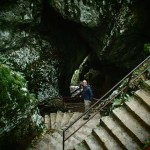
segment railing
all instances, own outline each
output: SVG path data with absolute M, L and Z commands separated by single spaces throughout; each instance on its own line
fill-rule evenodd
M 94 104 L 85 112 L 81 115 L 66 128 L 63 131 L 63 140 L 62 142 L 63 146 L 63 150 L 65 150 L 65 142 L 74 134 L 81 128 L 90 120 L 97 114 L 98 114 L 100 110 L 110 103 L 119 95 L 123 92 L 124 93 L 126 92 L 129 87 L 130 83 L 131 84 L 137 79 L 145 72 L 147 71 L 145 70 L 148 70 L 150 63 L 148 63 L 148 67 L 147 67 L 142 71 L 140 71 L 140 74 L 132 79 L 132 76 L 135 70 L 140 68 L 142 65 L 148 61 L 149 61 L 150 57 L 149 55 L 146 59 L 137 66 L 129 73 L 120 81 L 111 89 L 99 99 L 95 99 L 94 97 L 95 100 L 99 100 Z M 99 104 L 100 104 L 103 99 L 107 96 L 111 94 L 111 92 L 112 92 L 116 89 L 118 88 L 118 86 L 119 88 L 119 89 L 118 93 L 114 95 L 113 92 L 112 95 L 113 96 L 107 99 L 110 99 L 105 102 L 103 106 L 97 107 L 97 111 L 86 121 L 78 128 L 72 133 L 67 137 L 65 137 L 65 132 L 70 128 L 81 118 L 89 111 Z M 120 85 L 124 85 L 122 86 L 119 87 L 119 84 Z

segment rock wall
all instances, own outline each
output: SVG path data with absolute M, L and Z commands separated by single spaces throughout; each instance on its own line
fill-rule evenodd
M 59 79 L 58 77 L 59 83 L 58 81 L 59 87 L 59 91 L 62 96 L 68 96 L 69 94 L 69 87 L 73 73 L 74 73 L 75 69 L 77 69 L 82 62 L 83 60 L 88 54 L 91 50 L 87 43 L 82 37 L 79 32 L 79 30 L 83 27 L 79 24 L 75 23 L 74 22 L 63 19 L 61 15 L 56 12 L 49 4 L 48 1 L 44 1 L 43 6 L 42 16 L 40 30 L 41 34 L 43 38 L 48 40 L 49 42 L 54 44 L 57 48 L 60 56 L 58 59 L 60 60 L 61 59 L 62 60 L 59 67 Z
M 59 13 L 66 19 L 66 18 L 73 21 L 81 24 L 86 27 L 81 28 L 80 32 L 82 36 L 92 49 L 96 53 L 100 60 L 100 61 L 109 62 L 113 64 L 127 68 L 131 68 L 141 61 L 145 56 L 143 49 L 144 47 L 144 43 L 148 42 L 150 38 L 150 29 L 149 31 L 150 20 L 149 16 L 150 12 L 150 6 L 148 0 L 142 1 L 144 2 L 132 0 L 117 0 L 113 1 L 99 0 L 56 0 L 56 1 L 52 0 L 48 2 L 53 6 L 55 10 Z
M 57 58 L 57 51 L 54 45 L 41 38 L 39 32 L 39 26 L 41 18 L 41 9 L 42 3 L 40 0 L 28 1 L 30 0 L 25 1 L 21 0 L 8 1 L 10 2 L 1 1 L 0 10 L 1 11 L 0 16 L 0 38 L 1 36 L 0 45 L 0 55 L 4 57 L 6 62 L 2 61 L 1 63 L 5 63 L 7 64 L 16 70 L 23 72 L 26 78 L 29 83 L 29 87 L 30 91 L 35 93 L 40 101 L 44 100 L 45 98 L 59 96 L 58 83 L 58 69 L 59 61 Z
M 38 110 L 37 106 L 37 101 L 34 95 L 29 93 L 28 89 L 27 88 L 27 83 L 22 75 L 18 72 L 16 72 L 12 70 L 7 66 L 3 65 L 0 64 L 0 107 L 1 105 L 0 112 L 0 149 L 12 149 L 12 145 L 15 150 L 20 148 L 21 149 L 36 135 L 40 133 L 44 128 L 44 121 Z
M 86 56 L 89 56 L 93 54 L 93 52 L 96 57 L 92 60 L 98 60 L 96 66 L 99 64 L 99 69 L 97 66 L 97 71 L 101 72 L 103 77 L 107 78 L 111 69 L 112 72 L 114 67 L 115 74 L 109 77 L 111 81 L 115 76 L 117 82 L 121 78 L 130 70 L 143 60 L 147 55 L 144 50 L 144 44 L 150 42 L 150 30 L 149 28 L 150 24 L 150 20 L 149 16 L 150 12 L 150 6 L 148 0 L 143 1 L 127 0 L 117 0 L 113 1 L 99 0 L 53 0 L 49 0 L 49 4 L 54 8 L 55 12 L 59 14 L 65 20 L 69 20 L 72 24 L 74 23 L 75 27 L 71 31 L 77 34 L 77 37 L 80 37 L 80 45 L 84 44 L 88 47 L 88 51 L 86 51 Z M 100 82 L 103 82 L 103 78 L 99 77 Z M 110 84 L 109 87 L 113 85 L 109 81 L 106 85 Z M 73 59 L 75 55 L 71 55 L 70 58 Z M 80 49 L 80 54 L 85 50 Z M 66 49 L 64 49 L 66 53 L 70 52 Z M 76 60 L 76 62 L 80 62 L 81 65 L 81 60 Z M 69 70 L 70 65 L 65 70 Z M 67 61 L 63 64 L 67 65 Z M 104 91 L 108 91 L 107 87 Z M 60 23 L 61 26 L 65 25 Z M 69 85 L 66 81 L 65 84 Z M 108 74 L 105 76 L 105 72 Z M 62 78 L 66 79 L 65 76 Z M 105 84 L 102 85 L 104 88 Z M 97 80 L 96 78 L 92 80 Z M 106 68 L 108 69 L 106 72 Z M 122 73 L 119 72 L 122 71 Z
M 69 87 L 72 76 L 74 72 L 82 62 L 85 57 L 94 53 L 98 59 L 98 64 L 105 66 L 106 63 L 107 65 L 122 68 L 122 70 L 131 69 L 142 60 L 146 57 L 144 50 L 143 51 L 144 43 L 149 43 L 150 36 L 149 25 L 150 27 L 149 8 L 150 6 L 148 0 L 145 0 L 144 2 L 132 0 L 119 0 L 111 1 L 101 0 L 103 1 L 95 0 L 47 0 L 43 1 L 37 0 L 32 1 L 12 0 L 6 2 L 3 0 L 0 6 L 0 27 L 1 25 L 0 34 L 1 38 L 0 45 L 0 54 L 7 59 L 7 63 L 16 69 L 24 73 L 26 78 L 29 82 L 29 87 L 30 91 L 36 93 L 38 99 L 41 101 L 48 98 L 54 97 L 65 96 L 69 94 Z

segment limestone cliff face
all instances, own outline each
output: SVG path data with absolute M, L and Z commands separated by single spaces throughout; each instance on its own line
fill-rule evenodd
M 122 78 L 130 69 L 134 67 L 146 57 L 144 50 L 144 44 L 149 43 L 150 39 L 150 20 L 149 16 L 150 12 L 150 6 L 148 0 L 142 2 L 139 0 L 138 1 L 132 0 L 116 0 L 112 1 L 102 0 L 48 0 L 50 5 L 55 11 L 57 13 L 65 20 L 69 20 L 72 24 L 74 23 L 75 28 L 72 28 L 71 33 L 74 33 L 78 38 L 80 37 L 79 45 L 86 45 L 86 51 L 80 47 L 80 53 L 86 53 L 86 57 L 87 56 L 95 55 L 96 57 L 92 59 L 91 67 L 95 68 L 93 65 L 98 58 L 97 64 L 96 65 L 96 70 L 101 72 L 101 75 L 105 72 L 109 73 L 105 77 L 109 76 L 110 80 L 113 80 L 115 75 L 116 79 Z M 66 65 L 66 70 L 72 74 L 72 72 L 69 67 L 74 65 L 72 61 L 68 67 L 67 64 L 67 60 L 64 64 Z M 79 57 L 80 54 L 75 55 L 74 54 L 69 57 L 73 60 L 75 56 Z M 110 71 L 113 70 L 114 67 L 115 74 L 110 77 Z M 119 77 L 116 75 L 120 74 L 120 69 L 125 72 Z M 71 52 L 66 49 L 61 49 L 67 53 Z M 81 64 L 81 60 L 79 59 L 75 61 Z M 103 78 L 101 79 L 99 75 L 99 79 L 102 84 Z M 66 24 L 59 24 L 61 25 L 67 27 Z M 97 79 L 91 79 L 95 81 L 96 83 Z M 69 42 L 73 39 L 70 37 Z M 116 70 L 116 66 L 120 68 Z M 66 81 L 65 84 L 69 85 Z M 107 91 L 108 87 L 104 90 Z M 63 77 L 66 79 L 66 75 Z M 104 83 L 103 87 L 106 87 Z M 106 72 L 106 67 L 108 69 Z M 108 81 L 107 85 L 110 83 Z
M 44 121 L 38 110 L 37 106 L 37 100 L 33 94 L 30 94 L 27 88 L 27 83 L 21 73 L 11 70 L 8 66 L 0 64 L 0 113 L 0 149 L 12 149 L 12 145 L 14 150 L 15 149 L 22 149 L 20 146 L 22 145 L 23 147 L 28 143 L 29 139 L 32 139 L 35 135 L 40 133 L 44 128 Z M 32 136 L 30 138 L 26 135 L 28 135 Z M 24 140 L 25 138 L 28 139 L 28 140 Z
M 11 0 L 7 2 L 5 1 L 1 1 L 0 10 L 0 54 L 6 60 L 0 63 L 5 63 L 11 66 L 16 70 L 24 73 L 28 82 L 29 87 L 30 91 L 36 93 L 38 100 L 42 101 L 46 98 L 54 97 L 59 95 L 58 92 L 58 76 L 57 76 L 59 61 L 57 58 L 57 51 L 55 47 L 50 43 L 40 37 L 39 30 L 39 26 L 41 18 L 41 10 L 42 4 L 41 0 L 36 0 L 32 1 L 28 0 L 27 1 L 19 0 Z
M 50 3 L 64 18 L 72 20 L 76 22 L 82 23 L 84 25 L 89 27 L 93 27 L 98 26 L 98 25 L 100 22 L 100 4 L 104 2 L 89 0 L 49 0 Z
M 43 119 L 37 107 L 36 106 L 38 102 L 37 99 L 40 101 L 48 97 L 58 95 L 57 71 L 58 59 L 53 57 L 54 47 L 48 42 L 40 38 L 39 31 L 40 15 L 41 1 L 35 1 L 11 0 L 5 1 L 1 0 L 0 3 L 0 107 L 0 149 L 12 149 L 12 145 L 14 149 L 23 149 L 33 137 L 42 131 L 44 127 L 43 123 Z M 29 94 L 31 92 L 35 93 L 36 99 L 33 95 Z M 4 65 L 1 64 L 6 64 L 12 69 L 10 69 Z M 22 73 L 14 72 L 16 71 L 20 71 Z M 31 91 L 29 93 L 28 87 Z M 25 79 L 28 81 L 26 83 Z
M 142 1 L 144 2 L 139 1 L 129 0 L 117 0 L 113 1 L 101 0 L 49 0 L 50 5 L 59 13 L 65 18 L 81 24 L 84 26 L 80 31 L 82 36 L 87 42 L 92 49 L 97 55 L 101 61 L 113 63 L 113 64 L 127 68 L 132 68 L 136 64 L 143 59 L 144 55 L 143 48 L 144 43 L 147 43 L 150 39 L 150 28 L 149 30 L 150 20 L 149 16 L 150 12 L 150 6 L 148 0 Z

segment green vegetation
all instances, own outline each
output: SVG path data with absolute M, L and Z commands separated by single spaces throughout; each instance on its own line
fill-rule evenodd
M 15 148 L 15 145 L 22 147 L 28 143 L 33 137 L 42 131 L 43 125 L 42 117 L 40 115 L 39 117 L 39 112 L 36 106 L 37 102 L 34 95 L 29 93 L 28 89 L 27 88 L 27 84 L 23 76 L 18 72 L 12 71 L 8 66 L 1 64 L 0 65 L 0 116 L 0 149 L 8 149 L 13 145 Z
M 19 108 L 22 112 L 26 111 L 26 107 L 24 106 L 25 102 L 29 103 L 26 105 L 29 105 L 30 99 L 33 104 L 34 102 L 35 104 L 36 100 L 33 95 L 29 94 L 29 91 L 27 89 L 25 80 L 21 75 L 20 73 L 14 72 L 8 67 L 3 65 L 0 65 L 0 102 L 1 110 L 4 112 L 11 109 L 16 110 Z
M 143 148 L 143 150 L 148 150 L 150 146 L 150 137 L 146 142 Z
M 150 43 L 146 43 L 148 44 L 144 44 L 144 49 L 146 53 L 150 54 Z

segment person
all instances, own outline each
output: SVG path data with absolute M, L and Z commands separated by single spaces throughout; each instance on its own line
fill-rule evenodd
M 83 88 L 82 94 L 84 101 L 85 108 L 85 112 L 90 108 L 92 97 L 93 99 L 93 93 L 91 88 L 90 85 L 88 85 L 86 80 L 83 80 L 82 84 Z M 88 111 L 85 115 L 86 116 L 82 119 L 86 120 L 89 119 L 90 115 L 90 111 Z

